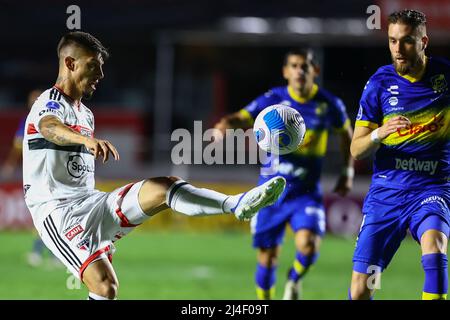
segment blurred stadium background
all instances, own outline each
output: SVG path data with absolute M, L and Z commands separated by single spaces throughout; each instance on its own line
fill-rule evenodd
M 172 165 L 170 133 L 177 128 L 193 129 L 194 120 L 203 120 L 203 128 L 211 127 L 221 116 L 238 110 L 271 87 L 283 84 L 281 69 L 283 55 L 288 48 L 306 46 L 315 49 L 323 70 L 318 83 L 342 98 L 353 122 L 356 115 L 360 95 L 366 81 L 379 66 L 390 63 L 385 26 L 380 31 L 366 28 L 367 8 L 373 4 L 380 5 L 382 20 L 395 9 L 414 8 L 427 13 L 430 39 L 428 54 L 450 57 L 450 0 L 419 0 L 275 1 L 248 1 L 224 0 L 213 6 L 210 1 L 153 0 L 149 2 L 135 1 L 76 1 L 81 9 L 81 29 L 97 36 L 112 51 L 112 57 L 105 67 L 105 76 L 92 100 L 87 103 L 96 116 L 96 137 L 106 137 L 117 146 L 121 154 L 121 162 L 96 165 L 98 189 L 108 191 L 127 182 L 151 176 L 179 175 L 199 185 L 236 194 L 257 182 L 258 167 L 249 165 Z M 118 242 L 114 262 L 121 284 L 120 299 L 254 299 L 253 275 L 255 260 L 248 224 L 236 222 L 233 217 L 193 218 L 165 213 L 150 220 L 136 231 Z M 66 31 L 67 7 L 75 2 L 45 0 L 36 2 L 0 1 L 0 119 L 0 163 L 6 158 L 20 119 L 27 113 L 26 98 L 29 91 L 36 88 L 45 89 L 54 84 L 57 75 L 56 44 Z M 31 219 L 23 201 L 20 167 L 11 176 L 0 179 L 0 299 L 81 299 L 86 297 L 86 290 L 67 290 L 70 274 L 49 264 L 34 269 L 27 265 L 25 257 L 31 248 L 34 237 Z M 369 184 L 371 160 L 357 161 L 355 186 L 349 197 L 341 198 L 331 193 L 340 168 L 338 147 L 331 135 L 322 179 L 327 211 L 328 232 L 318 265 L 305 280 L 306 299 L 345 299 L 351 271 L 351 258 L 356 235 L 361 221 L 361 205 Z M 422 278 L 419 248 L 408 238 L 383 278 L 382 287 L 376 297 L 380 299 L 415 299 L 420 297 Z M 277 298 L 281 298 L 284 276 L 293 256 L 292 234 L 288 232 L 278 274 Z

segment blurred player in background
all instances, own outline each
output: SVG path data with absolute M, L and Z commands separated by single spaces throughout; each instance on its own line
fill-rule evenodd
M 286 191 L 277 203 L 261 210 L 252 220 L 253 245 L 257 250 L 257 267 L 255 277 L 258 299 L 274 299 L 276 267 L 281 245 L 287 224 L 290 225 L 295 234 L 296 255 L 293 265 L 289 271 L 283 299 L 290 300 L 300 299 L 300 283 L 305 274 L 316 261 L 318 256 L 320 243 L 325 231 L 325 214 L 322 199 L 322 192 L 319 183 L 323 158 L 326 152 L 329 128 L 340 137 L 343 167 L 334 191 L 344 196 L 351 190 L 354 176 L 353 163 L 349 153 L 352 130 L 343 102 L 338 98 L 315 83 L 315 79 L 319 72 L 319 67 L 310 50 L 298 49 L 286 53 L 282 72 L 289 85 L 274 88 L 256 99 L 240 111 L 224 117 L 214 127 L 225 133 L 225 129 L 250 128 L 254 120 L 263 109 L 274 104 L 283 104 L 294 108 L 303 116 L 307 129 L 303 144 L 296 152 L 281 156 L 275 166 L 276 173 L 272 175 L 260 175 L 259 184 L 264 183 L 276 175 L 281 175 L 287 179 Z
M 9 179 L 13 177 L 16 170 L 22 167 L 22 147 L 26 117 L 24 117 L 20 120 L 18 128 L 15 134 L 11 148 L 1 170 L 1 175 L 3 179 Z M 33 242 L 32 250 L 28 253 L 26 258 L 29 265 L 35 267 L 42 265 L 44 259 L 46 248 L 40 237 L 37 237 Z M 43 90 L 35 89 L 29 92 L 27 99 L 27 109 L 30 110 L 33 104 L 41 94 Z M 60 265 L 58 260 L 50 252 L 51 258 L 51 264 L 56 266 Z
M 110 141 L 94 138 L 94 118 L 92 112 L 81 102 L 81 98 L 90 98 L 104 76 L 102 67 L 109 53 L 96 38 L 85 32 L 71 32 L 62 37 L 58 45 L 59 71 L 55 86 L 42 93 L 34 104 L 26 120 L 23 152 L 25 201 L 32 215 L 35 226 L 47 247 L 64 263 L 73 274 L 81 279 L 89 290 L 89 299 L 95 300 L 116 299 L 119 282 L 111 263 L 114 247 L 113 243 L 127 234 L 150 217 L 168 208 L 190 216 L 214 215 L 232 212 L 239 220 L 250 219 L 261 207 L 274 203 L 285 189 L 285 179 L 277 176 L 264 184 L 242 194 L 230 196 L 207 189 L 199 189 L 176 177 L 160 177 L 147 179 L 121 187 L 110 193 L 100 192 L 94 188 L 94 160 L 100 157 L 105 163 L 111 154 L 118 161 L 120 155 Z
M 14 136 L 13 142 L 9 152 L 3 164 L 0 172 L 3 179 L 10 179 L 14 174 L 17 169 L 22 166 L 22 145 L 24 133 L 24 129 L 26 117 L 23 117 L 20 121 L 16 132 Z M 27 98 L 27 109 L 29 110 L 34 102 L 39 96 L 43 92 L 39 89 L 35 89 L 30 91 Z
M 378 269 L 377 276 L 387 267 L 409 228 L 413 237 L 421 246 L 423 267 L 425 276 L 422 299 L 446 299 L 448 278 L 447 257 L 447 241 L 449 233 L 450 173 L 449 113 L 450 99 L 448 84 L 450 77 L 450 63 L 447 59 L 425 56 L 425 50 L 428 44 L 425 15 L 418 11 L 406 9 L 392 14 L 388 17 L 388 30 L 389 46 L 393 64 L 381 67 L 368 81 L 362 94 L 355 132 L 351 146 L 352 155 L 359 160 L 376 151 L 375 155 L 372 182 L 363 207 L 364 217 L 353 258 L 353 272 L 349 299 L 370 299 L 376 288 L 368 285 L 371 274 Z

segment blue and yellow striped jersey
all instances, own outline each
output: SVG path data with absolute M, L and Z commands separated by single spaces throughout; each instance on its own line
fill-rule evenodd
M 309 191 L 314 192 L 319 190 L 319 183 L 322 166 L 322 161 L 326 152 L 329 129 L 344 130 L 350 125 L 345 106 L 341 100 L 324 89 L 314 84 L 309 97 L 305 99 L 297 95 L 294 90 L 288 86 L 278 87 L 273 88 L 253 101 L 243 109 L 240 112 L 250 120 L 255 119 L 260 112 L 267 107 L 276 104 L 283 104 L 298 110 L 304 119 L 306 127 L 306 131 L 304 141 L 297 151 L 286 155 L 281 155 L 275 169 L 274 175 L 261 176 L 262 181 L 270 178 L 275 175 L 281 175 L 285 177 L 288 183 L 287 188 L 291 190 L 295 189 L 300 192 L 305 192 Z
M 383 66 L 369 79 L 362 94 L 356 125 L 375 129 L 393 117 L 399 115 L 407 117 L 412 123 L 409 127 L 401 129 L 387 137 L 382 143 L 375 155 L 373 171 L 372 184 L 384 185 L 394 188 L 408 189 L 423 188 L 433 186 L 449 186 L 450 172 L 449 162 L 450 156 L 450 139 L 449 124 L 450 96 L 448 88 L 448 82 L 450 78 L 450 61 L 440 58 L 427 58 L 425 70 L 419 78 L 405 77 L 398 75 L 393 65 Z

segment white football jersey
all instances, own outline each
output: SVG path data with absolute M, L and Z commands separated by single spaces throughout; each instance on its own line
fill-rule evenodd
M 79 106 L 74 104 L 73 100 L 57 88 L 53 87 L 42 93 L 34 103 L 26 119 L 23 143 L 23 184 L 26 204 L 35 219 L 34 214 L 41 205 L 50 206 L 49 209 L 66 200 L 74 199 L 93 192 L 95 184 L 94 175 L 94 157 L 84 145 L 60 146 L 45 139 L 39 131 L 39 123 L 42 118 L 48 115 L 56 116 L 66 125 L 83 135 L 93 137 L 94 127 L 94 118 L 92 112 L 80 102 Z

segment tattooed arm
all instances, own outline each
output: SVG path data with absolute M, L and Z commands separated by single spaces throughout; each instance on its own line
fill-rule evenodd
M 69 127 L 65 125 L 55 116 L 44 116 L 39 123 L 39 130 L 45 139 L 60 146 L 77 145 L 84 145 L 94 156 L 96 160 L 99 155 L 103 157 L 103 162 L 107 162 L 110 152 L 116 160 L 119 160 L 119 155 L 116 149 L 109 141 L 92 138 L 83 135 L 73 130 Z
M 46 140 L 47 140 L 61 146 L 75 145 L 80 144 L 84 145 L 89 138 L 84 136 L 65 125 L 55 116 L 45 116 L 39 123 L 39 130 Z

